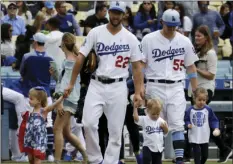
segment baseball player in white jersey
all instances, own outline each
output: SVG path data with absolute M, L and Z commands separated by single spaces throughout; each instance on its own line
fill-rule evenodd
M 184 140 L 184 133 L 183 135 L 184 127 L 184 116 L 186 105 L 184 90 L 182 83 L 186 75 L 186 70 L 191 83 L 193 90 L 195 90 L 197 86 L 196 73 L 196 68 L 194 62 L 198 60 L 198 58 L 195 52 L 192 44 L 189 39 L 176 31 L 176 27 L 180 24 L 180 17 L 178 12 L 171 9 L 167 9 L 163 14 L 161 21 L 163 29 L 146 35 L 142 41 L 142 50 L 145 57 L 145 75 L 147 80 L 146 93 L 149 98 L 160 97 L 164 103 L 163 106 L 163 111 L 160 116 L 165 119 L 168 123 L 169 129 L 172 133 L 173 144 L 175 152 L 176 158 L 176 164 L 183 164 Z
M 86 146 L 89 162 L 95 164 L 103 163 L 104 164 L 118 164 L 121 144 L 121 135 L 125 117 L 127 101 L 127 92 L 126 79 L 128 76 L 128 63 L 132 62 L 135 89 L 134 103 L 137 108 L 141 103 L 141 93 L 142 79 L 141 62 L 143 58 L 140 48 L 140 43 L 133 34 L 127 31 L 121 24 L 126 7 L 124 2 L 111 2 L 109 13 L 110 22 L 106 25 L 102 25 L 92 29 L 88 34 L 83 44 L 80 49 L 80 52 L 73 70 L 72 77 L 70 84 L 65 91 L 65 95 L 68 95 L 72 89 L 76 78 L 79 73 L 85 58 L 93 47 L 97 55 L 98 63 L 98 67 L 92 77 L 88 90 L 85 101 L 82 121 L 84 126 L 86 141 Z M 98 121 L 103 112 L 104 112 L 108 121 L 109 141 L 105 154 L 104 161 L 100 150 L 98 139 Z

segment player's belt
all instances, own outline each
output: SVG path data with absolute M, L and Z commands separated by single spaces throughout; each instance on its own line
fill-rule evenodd
M 149 79 L 146 81 L 151 82 L 164 83 L 168 84 L 172 84 L 182 82 L 182 80 L 175 81 L 171 80 L 159 79 L 161 80 Z
M 116 82 L 120 82 L 124 80 L 124 78 L 120 78 L 114 79 L 102 77 L 96 76 L 91 76 L 91 78 L 100 82 L 104 84 L 110 84 Z

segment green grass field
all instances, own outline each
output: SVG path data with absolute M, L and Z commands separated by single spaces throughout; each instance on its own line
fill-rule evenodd
M 25 163 L 19 162 L 21 163 L 17 162 L 19 163 L 14 162 L 14 163 L 10 161 L 4 161 L 1 163 L 12 164 L 27 164 Z M 79 162 L 63 162 L 60 164 L 82 164 Z M 220 164 L 215 161 L 209 161 L 205 164 Z M 137 164 L 134 162 L 127 162 L 126 160 L 126 164 Z M 230 160 L 225 164 L 232 164 L 232 160 Z M 172 162 L 163 162 L 163 164 L 172 164 Z M 54 163 L 44 162 L 42 163 L 45 164 L 52 164 Z M 194 162 L 191 162 L 191 164 L 194 164 Z

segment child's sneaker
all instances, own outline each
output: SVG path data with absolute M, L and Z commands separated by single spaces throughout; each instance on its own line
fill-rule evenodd
M 48 161 L 50 162 L 54 162 L 54 156 L 52 155 L 48 155 Z
M 135 155 L 137 164 L 142 164 L 142 156 L 143 158 L 142 153 Z
M 80 152 L 78 152 L 74 160 L 77 161 L 83 161 L 83 158 Z

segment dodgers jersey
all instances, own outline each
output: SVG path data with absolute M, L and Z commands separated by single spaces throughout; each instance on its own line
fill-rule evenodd
M 80 51 L 86 57 L 92 48 L 95 50 L 97 56 L 98 66 L 97 70 L 94 74 L 98 76 L 102 76 L 115 79 L 116 78 L 127 78 L 129 73 L 128 68 L 129 62 L 134 62 L 142 60 L 143 56 L 140 48 L 140 43 L 135 36 L 123 27 L 118 33 L 114 35 L 109 32 L 106 24 L 94 28 L 89 32 L 82 46 L 81 45 Z
M 198 58 L 195 52 L 195 50 L 190 40 L 186 37 L 180 33 L 176 32 L 175 37 L 171 40 L 167 39 L 162 35 L 160 30 L 147 34 L 142 40 L 142 49 L 144 57 L 144 60 L 147 64 L 145 70 L 145 74 L 147 79 L 161 79 L 172 80 L 176 81 L 185 79 L 186 71 L 185 67 L 192 65 Z
M 154 120 L 150 119 L 150 117 L 146 115 L 147 116 L 139 116 L 139 121 L 135 123 L 141 126 L 142 126 L 143 130 L 143 146 L 147 146 L 152 152 L 162 152 L 164 148 L 164 139 L 163 141 L 164 134 L 163 129 L 160 128 L 160 125 L 165 122 L 160 116 L 157 120 Z
M 200 144 L 207 143 L 209 142 L 210 134 L 210 126 L 212 129 L 219 128 L 219 121 L 210 107 L 206 105 L 201 109 L 195 109 L 194 107 L 190 107 L 185 113 L 185 124 L 187 127 L 189 123 L 190 125 L 191 123 L 192 127 L 191 129 L 188 129 L 188 134 L 189 142 L 192 143 Z

